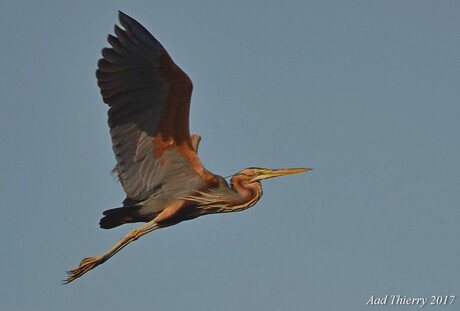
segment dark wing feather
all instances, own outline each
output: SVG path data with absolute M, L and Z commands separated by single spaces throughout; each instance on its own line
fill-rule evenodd
M 157 188 L 174 178 L 180 184 L 180 178 L 194 180 L 198 184 L 216 182 L 215 177 L 203 168 L 192 145 L 189 130 L 189 108 L 192 89 L 191 80 L 173 61 L 161 44 L 139 23 L 120 11 L 119 18 L 124 30 L 115 25 L 115 36 L 109 35 L 108 41 L 113 48 L 104 48 L 102 52 L 103 58 L 99 61 L 96 75 L 104 102 L 110 106 L 108 113 L 110 130 L 117 163 L 116 170 L 128 198 L 132 200 L 144 200 Z

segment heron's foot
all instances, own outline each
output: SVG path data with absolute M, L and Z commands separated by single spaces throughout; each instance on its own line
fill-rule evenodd
M 83 259 L 78 267 L 68 271 L 69 276 L 68 277 L 64 282 L 63 280 L 63 284 L 67 284 L 71 282 L 80 277 L 87 272 L 93 269 L 97 266 L 104 262 L 100 256 L 96 256 L 96 257 L 85 258 Z

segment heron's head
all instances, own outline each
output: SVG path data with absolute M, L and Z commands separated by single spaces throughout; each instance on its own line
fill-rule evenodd
M 239 176 L 245 177 L 249 183 L 256 182 L 266 179 L 287 175 L 291 174 L 295 174 L 305 172 L 312 170 L 311 168 L 300 168 L 278 169 L 271 169 L 251 167 L 252 168 L 247 168 L 234 175 Z

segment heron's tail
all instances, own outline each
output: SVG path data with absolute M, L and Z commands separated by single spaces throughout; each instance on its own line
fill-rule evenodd
M 121 207 L 107 210 L 103 212 L 104 217 L 100 221 L 100 227 L 104 229 L 110 229 L 121 225 L 127 223 L 132 223 L 142 221 L 139 217 L 136 217 L 137 212 L 140 207 L 138 206 L 124 206 L 126 207 Z

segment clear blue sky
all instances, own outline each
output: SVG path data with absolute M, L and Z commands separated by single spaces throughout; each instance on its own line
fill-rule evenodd
M 0 310 L 326 310 L 370 310 L 366 303 L 371 295 L 399 294 L 414 298 L 435 295 L 460 295 L 460 225 L 460 35 L 460 1 L 239 1 L 2 1 L 0 5 L 0 67 L 0 117 L 2 214 L 0 218 Z M 124 194 L 119 183 L 109 173 L 115 163 L 106 122 L 106 107 L 102 102 L 95 80 L 96 63 L 117 18 L 118 8 L 137 19 L 159 39 L 194 83 L 191 113 L 191 130 L 204 136 L 199 154 L 207 169 L 225 176 L 252 165 L 272 168 L 313 166 L 313 172 L 266 181 L 263 185 L 265 193 L 259 204 L 246 212 L 204 217 L 144 236 L 104 264 L 68 286 L 60 285 L 65 273 L 84 257 L 99 255 L 135 226 L 130 225 L 110 230 L 99 230 L 98 222 L 104 209 L 120 206 Z M 416 310 L 410 307 L 389 307 L 393 310 Z M 458 309 L 458 302 L 442 310 Z

